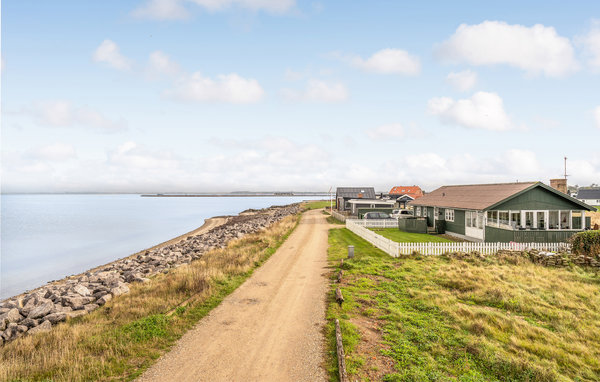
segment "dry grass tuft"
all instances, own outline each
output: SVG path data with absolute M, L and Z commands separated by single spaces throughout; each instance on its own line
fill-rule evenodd
M 132 285 L 130 293 L 114 299 L 101 308 L 88 315 L 70 320 L 53 328 L 50 332 L 21 338 L 0 348 L 0 380 L 43 380 L 66 381 L 115 380 L 130 380 L 139 375 L 183 334 L 245 280 L 253 270 L 268 258 L 293 230 L 299 221 L 299 214 L 286 218 L 261 232 L 230 242 L 226 248 L 210 251 L 199 260 L 157 276 L 146 283 Z

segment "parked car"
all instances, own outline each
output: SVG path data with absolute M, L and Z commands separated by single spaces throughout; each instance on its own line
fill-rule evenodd
M 391 216 L 393 218 L 405 218 L 413 216 L 413 214 L 411 210 L 405 209 L 395 209 L 397 210 L 393 210 Z
M 386 214 L 388 213 L 378 212 L 368 212 L 363 215 L 363 219 L 391 219 L 390 215 Z

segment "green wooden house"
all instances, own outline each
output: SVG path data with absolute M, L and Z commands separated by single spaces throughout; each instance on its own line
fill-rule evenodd
M 515 183 L 443 186 L 409 203 L 413 208 L 415 216 L 426 217 L 428 226 L 441 228 L 447 234 L 472 241 L 485 242 L 563 242 L 575 233 L 590 228 L 590 218 L 585 216 L 587 211 L 594 211 L 594 208 L 568 195 L 554 189 L 540 182 L 521 182 Z

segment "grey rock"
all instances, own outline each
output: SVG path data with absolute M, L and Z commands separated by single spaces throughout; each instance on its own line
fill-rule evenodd
M 98 305 L 103 305 L 105 304 L 112 299 L 112 295 L 109 293 L 110 294 L 106 294 L 101 297 L 96 301 Z
M 62 304 L 65 306 L 69 306 L 73 308 L 74 310 L 81 309 L 82 306 L 93 301 L 95 299 L 92 297 L 87 297 L 76 295 L 68 295 L 62 297 Z
M 84 310 L 89 313 L 99 308 L 99 305 L 94 303 L 90 303 L 90 304 L 85 305 Z
M 55 312 L 58 313 L 64 313 L 69 312 L 73 310 L 70 306 L 64 306 L 60 304 L 55 304 Z
M 52 323 L 48 320 L 46 320 L 39 325 L 33 328 L 28 331 L 29 334 L 32 335 L 43 332 L 47 332 L 51 330 L 52 326 Z
M 77 284 L 73 289 L 73 291 L 81 296 L 86 297 L 91 295 L 92 294 L 90 290 L 88 288 L 81 284 Z
M 75 318 L 87 314 L 87 311 L 83 309 L 79 310 L 76 310 L 66 313 L 66 317 L 67 316 L 70 318 Z
M 7 312 L 1 315 L 0 316 L 0 322 L 4 321 L 7 323 L 13 323 L 18 322 L 24 318 L 22 317 L 17 307 L 11 309 Z
M 116 297 L 129 292 L 129 287 L 126 285 L 122 284 L 120 285 L 110 289 L 111 294 Z
M 30 329 L 27 326 L 23 325 L 18 325 L 17 328 L 16 327 L 18 333 L 24 333 L 28 331 Z
M 44 321 L 48 321 L 53 324 L 64 321 L 66 318 L 68 313 L 62 312 L 56 312 L 58 313 L 54 313 L 47 315 L 44 319 L 46 320 Z
M 37 326 L 39 323 L 39 321 L 35 319 L 30 318 L 26 318 L 19 323 L 22 325 L 24 325 L 30 328 Z
M 50 302 L 47 302 L 42 305 L 38 306 L 32 310 L 31 311 L 28 316 L 28 318 L 36 319 L 39 318 L 43 317 L 51 313 L 54 309 L 54 303 Z

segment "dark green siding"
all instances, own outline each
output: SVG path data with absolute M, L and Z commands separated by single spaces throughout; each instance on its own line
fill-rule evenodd
M 581 206 L 540 187 L 535 187 L 491 209 L 495 210 L 584 210 Z
M 499 228 L 486 226 L 485 229 L 485 242 L 515 242 L 526 243 L 537 242 L 541 243 L 564 242 L 576 232 L 574 231 L 534 230 L 512 231 Z
M 463 210 L 459 210 L 455 209 L 454 212 L 454 222 L 446 221 L 446 231 L 448 231 L 456 233 L 463 235 L 465 234 L 465 211 Z
M 425 218 L 411 218 L 409 219 L 398 219 L 399 226 L 399 230 L 412 233 L 427 233 L 427 226 Z

